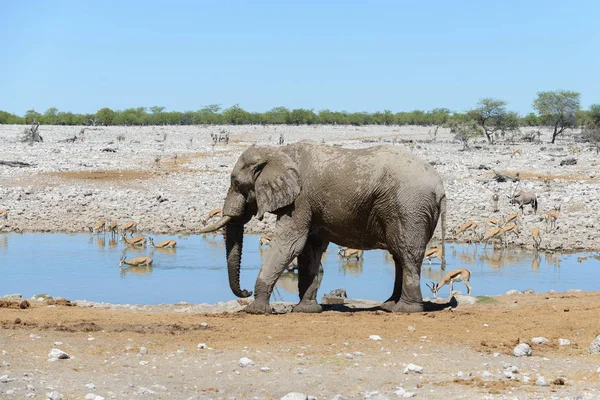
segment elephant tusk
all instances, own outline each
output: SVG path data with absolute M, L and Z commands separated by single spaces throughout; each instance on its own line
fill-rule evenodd
M 209 226 L 198 231 L 199 234 L 214 232 L 215 231 L 222 228 L 224 226 L 231 220 L 231 217 L 227 216 L 223 216 L 220 220 L 213 224 Z

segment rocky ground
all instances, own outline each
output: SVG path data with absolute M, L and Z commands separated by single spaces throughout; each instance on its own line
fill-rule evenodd
M 169 127 L 101 127 L 88 129 L 80 136 L 81 127 L 42 126 L 39 130 L 45 141 L 31 146 L 17 141 L 23 126 L 0 126 L 0 160 L 32 163 L 32 167 L 19 168 L 0 165 L 0 209 L 8 209 L 8 218 L 0 221 L 0 231 L 82 232 L 102 218 L 123 222 L 135 220 L 143 231 L 158 233 L 192 233 L 202 227 L 202 218 L 212 209 L 221 207 L 229 182 L 229 174 L 239 154 L 252 143 L 276 146 L 281 134 L 287 144 L 306 139 L 352 148 L 388 143 L 405 146 L 435 165 L 444 177 L 448 196 L 449 230 L 470 219 L 479 222 L 479 236 L 487 229 L 483 222 L 490 218 L 502 218 L 519 210 L 507 201 L 515 186 L 512 182 L 496 183 L 492 170 L 508 174 L 521 173 L 521 188 L 535 191 L 539 199 L 540 211 L 550 211 L 556 206 L 562 207 L 557 229 L 546 233 L 546 225 L 540 215 L 532 215 L 528 206 L 520 236 L 509 235 L 509 241 L 528 247 L 532 247 L 531 228 L 539 225 L 543 235 L 542 248 L 554 250 L 600 249 L 600 194 L 598 156 L 587 144 L 576 145 L 571 137 L 560 139 L 553 145 L 547 143 L 547 132 L 543 132 L 541 144 L 503 143 L 491 146 L 481 139 L 472 144 L 472 151 L 462 151 L 462 144 L 454 141 L 447 130 L 439 129 L 436 140 L 432 142 L 432 128 L 422 127 L 283 126 Z M 273 229 L 273 218 L 267 218 L 261 222 L 253 220 L 247 230 L 257 233 Z M 220 143 L 213 146 L 210 134 L 229 133 L 229 144 Z M 500 195 L 499 212 L 493 212 L 491 197 L 497 187 Z M 578 164 L 560 166 L 561 161 L 573 157 Z M 522 155 L 512 155 L 515 148 L 522 148 Z M 68 144 L 62 140 L 74 137 L 78 140 Z M 413 139 L 414 145 L 400 144 Z M 455 240 L 468 240 L 467 234 Z
M 600 332 L 597 321 L 600 293 L 569 292 L 565 293 L 520 294 L 481 298 L 473 305 L 462 301 L 454 311 L 414 314 L 390 314 L 372 310 L 369 303 L 347 300 L 344 305 L 318 315 L 292 314 L 261 316 L 233 313 L 242 306 L 235 301 L 218 305 L 115 306 L 82 302 L 77 307 L 32 300 L 30 308 L 19 309 L 18 302 L 0 301 L 0 311 L 0 398 L 124 399 L 137 398 L 162 399 L 388 399 L 410 397 L 436 399 L 600 399 L 600 355 L 588 353 L 600 350 L 600 341 L 595 347 L 590 345 Z M 529 355 L 515 356 L 515 348 L 532 351 Z

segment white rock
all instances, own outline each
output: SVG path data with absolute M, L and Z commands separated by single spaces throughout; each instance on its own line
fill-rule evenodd
M 204 343 L 199 343 L 197 346 L 198 349 L 207 349 L 207 345 Z
M 369 340 L 378 341 L 382 341 L 382 338 L 378 335 L 370 335 L 369 338 Z
M 549 384 L 545 379 L 543 376 L 538 376 L 537 381 L 536 379 L 535 385 L 540 386 L 549 386 Z
M 500 353 L 496 352 L 497 353 L 493 353 L 493 357 L 499 357 L 500 355 Z
M 85 385 L 86 388 L 92 390 L 96 388 L 94 384 L 93 383 L 89 383 Z
M 492 375 L 489 371 L 483 371 L 482 374 L 483 377 L 486 378 L 491 378 L 493 377 L 493 373 Z
M 517 345 L 513 351 L 513 352 L 516 357 L 531 356 L 532 353 L 531 348 L 528 344 L 524 343 L 520 343 L 518 346 Z
M 593 341 L 590 345 L 588 350 L 589 354 L 597 355 L 600 354 L 600 335 L 598 335 Z
M 407 365 L 408 366 L 404 369 L 404 373 L 407 374 L 411 372 L 421 374 L 423 370 L 423 367 L 411 363 Z
M 140 365 L 144 366 L 149 364 L 149 362 L 144 360 L 143 360 L 139 362 L 139 366 Z
M 260 370 L 262 372 L 269 372 L 270 370 L 270 368 L 268 367 L 261 367 Z
M 13 395 L 15 394 L 15 390 L 11 389 L 7 390 L 5 393 L 8 395 Z
M 393 394 L 399 397 L 402 397 L 406 392 L 406 390 L 404 388 L 400 387 L 396 387 L 397 390 L 393 392 Z
M 8 375 L 4 375 L 0 376 L 0 383 L 7 383 L 15 380 L 15 378 L 9 378 Z
M 547 338 L 543 337 L 535 337 L 531 339 L 531 342 L 535 344 L 545 344 L 549 342 L 549 341 Z
M 143 387 L 139 387 L 136 392 L 139 395 L 152 394 L 156 394 L 156 392 L 148 388 Z
M 416 330 L 416 328 L 412 326 L 408 326 L 408 328 L 407 328 L 409 332 L 415 332 Z
M 141 348 L 140 346 L 140 349 L 139 354 L 143 355 L 147 355 L 148 354 L 148 350 L 147 348 L 142 346 Z
M 65 352 L 59 349 L 53 348 L 55 349 L 51 349 L 51 351 L 48 355 L 49 358 L 52 359 L 67 359 L 71 358 L 71 356 Z M 50 392 L 53 393 L 55 392 Z
M 292 392 L 288 393 L 282 397 L 281 396 L 281 400 L 308 400 L 308 396 L 306 394 L 302 393 L 295 392 Z
M 63 398 L 63 397 L 59 392 L 55 391 L 47 393 L 46 394 L 46 398 L 49 400 L 59 400 Z
M 456 374 L 457 377 L 462 378 L 464 375 L 465 374 L 461 371 L 460 371 L 457 373 Z
M 596 372 L 600 374 L 600 366 L 596 371 Z
M 202 322 L 201 324 L 200 322 L 200 327 L 202 328 L 206 328 L 208 327 L 208 323 L 204 322 Z
M 86 400 L 104 400 L 104 397 L 97 395 L 93 393 L 87 393 L 85 397 Z
M 510 290 L 505 293 L 505 295 L 514 295 L 519 293 L 518 291 L 513 289 L 514 290 Z
M 563 346 L 570 345 L 571 343 L 571 341 L 567 339 L 559 338 L 558 341 L 559 345 Z
M 252 360 L 246 357 L 243 357 L 239 359 L 238 364 L 241 368 L 242 367 L 254 366 L 255 364 Z

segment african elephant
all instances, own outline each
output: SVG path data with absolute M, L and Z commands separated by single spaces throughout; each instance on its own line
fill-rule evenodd
M 323 309 L 315 300 L 320 283 L 319 268 L 321 257 L 330 242 L 357 249 L 386 249 L 392 254 L 395 264 L 395 281 L 392 296 L 381 307 L 389 311 L 415 312 L 444 308 L 441 304 L 423 303 L 420 285 L 421 266 L 426 248 L 441 214 L 443 241 L 445 237 L 446 196 L 443 182 L 434 168 L 416 156 L 395 146 L 379 146 L 362 149 L 345 149 L 304 141 L 280 147 L 251 146 L 240 156 L 231 173 L 231 183 L 224 202 L 222 218 L 199 233 L 211 232 L 225 227 L 226 254 L 230 287 L 237 297 L 250 297 L 252 292 L 240 289 L 240 265 L 242 250 L 244 225 L 255 215 L 260 221 L 267 212 L 277 215 L 276 228 L 255 285 L 255 299 L 244 311 L 252 313 L 271 313 L 269 299 L 275 283 L 294 258 L 298 258 L 299 291 L 300 301 L 293 309 L 297 312 L 319 312 Z M 354 181 L 352 185 L 347 184 L 348 177 Z

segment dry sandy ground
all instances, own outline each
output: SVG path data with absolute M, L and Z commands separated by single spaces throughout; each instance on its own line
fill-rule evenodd
M 600 332 L 599 322 L 600 292 L 589 293 L 560 293 L 502 296 L 472 305 L 461 305 L 453 311 L 413 314 L 390 314 L 379 311 L 327 312 L 318 315 L 294 314 L 259 316 L 243 314 L 202 314 L 167 312 L 145 312 L 36 304 L 30 309 L 0 309 L 0 398 L 44 397 L 46 393 L 56 391 L 69 399 L 82 398 L 90 393 L 107 398 L 216 399 L 279 398 L 290 392 L 300 392 L 323 400 L 341 395 L 348 399 L 373 399 L 394 398 L 397 386 L 426 399 L 474 398 L 581 398 L 600 398 L 600 357 L 586 354 L 590 343 Z M 531 343 L 533 356 L 517 358 L 511 354 L 518 342 Z M 53 347 L 71 354 L 71 359 L 48 362 L 48 354 Z M 403 372 L 409 362 L 424 367 L 421 374 Z M 544 336 L 550 340 L 548 344 L 534 345 L 530 338 Z M 240 367 L 238 363 L 243 356 L 252 359 L 254 366 Z M 549 386 L 534 385 L 539 375 L 544 376 Z M 507 366 L 515 370 L 513 380 L 506 377 Z M 571 345 L 558 345 L 558 339 L 570 339 Z M 370 340 L 369 335 L 380 335 L 381 341 Z M 147 349 L 147 355 L 139 355 L 141 346 Z M 208 348 L 197 348 L 203 342 Z

